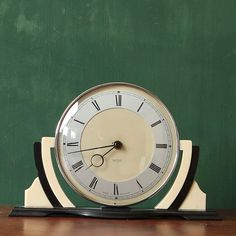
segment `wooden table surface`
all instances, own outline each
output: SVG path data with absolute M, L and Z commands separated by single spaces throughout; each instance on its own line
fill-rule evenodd
M 160 236 L 164 235 L 171 236 L 201 236 L 205 235 L 210 236 L 236 236 L 236 210 L 225 210 L 217 211 L 224 220 L 216 221 L 202 221 L 172 220 L 163 219 L 153 220 L 112 220 L 87 218 L 65 217 L 7 217 L 12 208 L 5 206 L 0 206 L 0 235 L 9 236 L 7 235 L 28 236 L 59 236 L 64 235 L 68 236 L 72 235 L 109 236 L 129 235 L 130 236 Z

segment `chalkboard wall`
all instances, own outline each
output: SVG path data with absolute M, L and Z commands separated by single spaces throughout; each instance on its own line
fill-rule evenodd
M 23 190 L 29 187 L 37 172 L 34 165 L 32 144 L 43 136 L 54 136 L 56 125 L 63 111 L 70 101 L 86 89 L 105 82 L 122 81 L 136 84 L 144 87 L 160 97 L 170 110 L 176 121 L 181 139 L 191 139 L 195 145 L 200 145 L 200 158 L 196 178 L 200 186 L 208 195 L 207 208 L 236 208 L 236 171 L 236 105 L 236 0 L 117 0 L 72 0 L 68 1 L 58 0 L 0 0 L 0 125 L 0 204 L 23 205 Z

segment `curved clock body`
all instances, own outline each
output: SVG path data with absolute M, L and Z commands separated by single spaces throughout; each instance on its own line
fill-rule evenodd
M 60 169 L 65 179 L 73 189 L 83 196 L 95 202 L 106 205 L 115 206 L 122 206 L 134 204 L 146 199 L 156 193 L 166 184 L 174 169 L 178 158 L 179 148 L 179 141 L 177 129 L 170 113 L 162 102 L 148 91 L 140 87 L 131 84 L 123 83 L 110 83 L 95 87 L 85 92 L 75 99 L 67 108 L 63 114 L 57 126 L 55 148 L 57 161 Z

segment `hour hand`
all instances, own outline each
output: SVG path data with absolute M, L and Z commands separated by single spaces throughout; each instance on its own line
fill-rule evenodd
M 102 155 L 98 154 L 96 154 L 92 156 L 90 162 L 91 160 L 91 164 L 86 168 L 88 169 L 93 166 L 95 167 L 99 167 L 103 165 L 104 161 L 104 157 L 114 149 L 118 149 L 117 150 L 122 148 L 123 144 L 119 141 L 115 141 L 113 144 L 113 145 L 107 152 Z

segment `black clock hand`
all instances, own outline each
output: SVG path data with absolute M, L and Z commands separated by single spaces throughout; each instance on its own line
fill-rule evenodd
M 103 165 L 104 161 L 104 156 L 106 155 L 116 147 L 114 145 L 112 148 L 108 150 L 105 154 L 101 155 L 99 154 L 95 154 L 92 156 L 90 161 L 91 163 L 86 169 L 86 170 L 93 166 L 95 167 L 99 167 Z M 96 160 L 99 160 L 98 164 L 97 162 L 96 164 Z
M 123 145 L 120 141 L 116 141 L 113 143 L 113 147 L 107 151 L 107 152 L 102 155 L 98 154 L 94 154 L 91 158 L 91 163 L 86 169 L 86 170 L 90 168 L 91 166 L 98 167 L 102 166 L 104 162 L 104 156 L 108 154 L 110 152 L 115 148 L 116 149 L 121 149 Z M 100 164 L 93 163 L 94 158 L 96 158 L 99 157 L 101 159 Z
M 76 151 L 70 152 L 68 154 L 76 153 L 80 152 L 89 151 L 97 149 L 107 148 L 110 147 L 114 147 L 115 145 L 115 143 L 112 143 L 114 144 L 102 146 L 90 148 Z
M 115 145 L 104 154 L 102 155 L 103 159 L 105 155 L 106 155 L 115 148 Z

